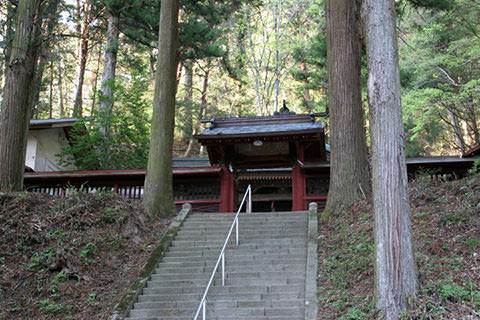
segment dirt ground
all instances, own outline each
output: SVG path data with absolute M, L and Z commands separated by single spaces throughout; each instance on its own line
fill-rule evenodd
M 419 293 L 416 308 L 402 317 L 406 319 L 473 319 L 480 319 L 480 176 L 476 175 L 460 180 L 447 182 L 433 181 L 427 176 L 420 176 L 410 184 L 410 201 L 415 253 L 418 273 Z M 374 294 L 374 254 L 372 205 L 371 200 L 363 200 L 343 217 L 319 224 L 319 276 L 318 280 L 319 304 L 319 319 L 375 319 Z
M 74 192 L 65 198 L 53 197 L 48 195 L 35 193 L 0 194 L 0 319 L 108 319 L 113 308 L 136 279 L 146 261 L 158 242 L 169 223 L 167 219 L 150 216 L 143 210 L 139 202 L 125 200 L 111 193 L 87 194 Z

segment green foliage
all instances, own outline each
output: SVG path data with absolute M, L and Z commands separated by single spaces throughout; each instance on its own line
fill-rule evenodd
M 45 251 L 39 252 L 34 252 L 31 258 L 30 259 L 31 262 L 26 266 L 27 270 L 28 270 L 32 271 L 40 268 L 45 266 L 48 260 L 55 256 L 55 249 L 51 247 L 49 249 L 48 247 Z
M 51 296 L 53 297 L 57 295 L 58 289 L 58 284 L 61 282 L 65 281 L 67 278 L 67 276 L 65 274 L 59 273 L 51 280 L 50 285 L 49 291 Z
M 480 135 L 478 130 L 480 111 L 479 105 L 480 93 L 478 89 L 480 74 L 478 59 L 480 55 L 480 39 L 478 35 L 480 31 L 480 5 L 470 0 L 445 1 L 441 0 L 412 0 L 407 3 L 403 0 L 405 6 L 402 17 L 401 26 L 400 59 L 403 93 L 404 122 L 407 133 L 407 156 L 433 155 L 443 153 L 464 152 L 470 147 L 480 143 Z
M 83 247 L 79 256 L 85 260 L 85 265 L 87 265 L 93 262 L 94 261 L 94 257 L 98 254 L 98 249 L 96 243 L 90 242 Z
M 72 136 L 75 143 L 63 146 L 60 156 L 62 165 L 74 165 L 81 170 L 120 169 L 145 168 L 148 154 L 149 130 L 149 119 L 147 113 L 149 104 L 144 96 L 147 86 L 148 78 L 143 74 L 132 74 L 130 80 L 118 79 L 114 88 L 115 105 L 111 114 L 100 114 L 96 111 L 93 117 L 80 120 L 74 127 Z M 100 128 L 107 128 L 107 133 L 103 134 Z

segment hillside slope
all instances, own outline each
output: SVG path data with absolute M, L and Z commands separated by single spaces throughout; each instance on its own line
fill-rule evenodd
M 113 307 L 136 279 L 142 267 L 166 228 L 169 221 L 147 215 L 142 209 L 140 203 L 127 201 L 109 193 L 87 194 L 75 192 L 65 198 L 52 197 L 44 194 L 28 193 L 0 194 L 0 319 L 108 319 Z
M 412 223 L 420 293 L 417 308 L 403 318 L 408 319 L 480 319 L 480 176 L 476 175 L 460 180 L 448 182 L 431 181 L 428 176 L 420 176 L 410 184 L 410 196 Z M 318 319 L 374 319 L 374 273 L 373 260 L 374 254 L 372 204 L 369 199 L 357 204 L 347 216 L 319 224 L 319 315 Z

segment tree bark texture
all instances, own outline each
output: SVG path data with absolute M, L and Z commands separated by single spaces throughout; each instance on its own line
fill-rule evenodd
M 35 73 L 39 40 L 39 32 L 41 21 L 41 0 L 20 0 L 17 8 L 15 32 L 7 71 L 0 118 L 0 190 L 13 190 L 17 191 L 23 189 L 23 176 L 25 165 L 25 158 L 28 128 L 31 114 L 31 105 L 33 97 L 33 81 Z
M 98 77 L 100 70 L 100 66 L 102 62 L 102 52 L 101 45 L 99 45 L 98 51 L 97 62 L 95 70 L 93 74 L 92 81 L 92 89 L 94 93 L 92 97 L 91 105 L 90 110 L 90 115 L 94 114 L 96 103 L 98 83 Z
M 203 118 L 206 111 L 207 105 L 207 92 L 209 80 L 209 76 L 211 64 L 209 62 L 205 69 L 203 80 L 202 90 L 201 95 L 201 103 L 195 123 L 192 136 L 189 141 L 187 149 L 183 157 L 190 157 L 193 151 L 193 147 L 195 142 L 193 135 L 199 134 L 201 127 L 201 121 Z
M 3 42 L 4 64 L 1 70 L 2 74 L 2 80 L 6 79 L 6 75 L 8 68 L 8 63 L 10 59 L 11 46 L 13 39 L 14 35 L 13 24 L 15 21 L 16 7 L 11 2 L 7 2 L 7 11 L 5 31 L 5 37 Z M 4 80 L 1 85 L 1 88 L 3 92 Z
M 369 172 L 361 95 L 361 46 L 360 1 L 340 0 L 326 0 L 327 26 L 328 93 L 330 119 L 331 166 L 330 183 L 327 204 L 323 214 L 323 218 L 341 213 L 346 207 L 350 206 L 363 195 L 370 192 Z
M 119 17 L 110 12 L 108 19 L 108 31 L 104 63 L 104 67 L 102 77 L 102 98 L 99 107 L 99 116 L 102 120 L 100 130 L 105 136 L 109 129 L 109 123 L 114 103 L 113 90 L 116 72 L 117 56 L 119 45 L 119 30 L 118 26 L 119 22 Z
M 48 64 L 50 64 L 53 56 L 51 51 L 52 47 L 52 38 L 54 31 L 55 26 L 57 26 L 58 22 L 59 15 L 57 13 L 58 6 L 59 4 L 59 0 L 51 0 L 48 4 L 44 12 L 46 16 L 46 20 L 42 28 L 45 30 L 43 34 L 43 41 L 40 47 L 39 59 L 37 69 L 35 73 L 34 86 L 34 92 L 32 102 L 32 109 L 34 113 L 35 118 L 39 119 L 38 118 L 40 110 L 38 110 L 38 106 L 41 92 L 42 88 L 42 81 L 44 77 L 45 70 Z
M 92 15 L 90 2 L 86 1 L 83 6 L 83 19 L 82 24 L 77 24 L 77 31 L 81 31 L 80 45 L 79 60 L 80 58 L 79 64 L 77 84 L 73 110 L 73 117 L 82 117 L 83 113 L 83 87 L 88 56 L 89 32 L 90 25 L 91 21 L 90 16 Z M 77 1 L 78 8 L 80 8 L 79 2 Z
M 184 85 L 185 91 L 184 104 L 185 108 L 184 127 L 183 133 L 184 135 L 184 141 L 188 141 L 192 138 L 193 132 L 193 63 L 191 60 L 187 60 L 183 65 L 184 71 L 185 71 L 184 76 Z
M 372 180 L 375 218 L 375 273 L 376 305 L 379 319 L 398 319 L 400 313 L 415 301 L 417 288 L 412 242 L 409 201 L 408 194 L 406 162 L 404 146 L 404 132 L 402 120 L 401 99 L 395 17 L 395 6 L 393 0 L 367 0 L 365 5 L 368 68 L 368 96 L 370 108 L 373 158 L 372 162 L 373 176 Z
M 63 87 L 62 76 L 63 78 L 62 69 L 62 61 L 60 56 L 59 54 L 59 58 L 57 68 L 57 73 L 58 77 L 57 78 L 58 82 L 57 82 L 59 98 L 60 118 L 64 118 L 65 117 L 64 98 L 63 91 Z
M 83 86 L 85 75 L 86 66 L 88 54 L 88 39 L 82 39 L 81 43 L 80 56 L 80 61 L 78 79 L 75 97 L 73 112 L 73 117 L 82 117 L 83 113 Z
M 466 145 L 465 145 L 463 133 L 459 125 L 458 120 L 456 116 L 451 110 L 447 110 L 450 122 L 453 129 L 453 137 L 456 144 L 457 148 L 459 148 L 461 153 L 464 154 L 466 150 Z
M 178 18 L 179 4 L 178 0 L 162 0 L 161 4 L 158 57 L 157 65 L 151 130 L 150 147 L 145 184 L 144 204 L 149 213 L 165 216 L 171 215 L 175 212 L 173 195 L 172 176 L 172 152 L 174 127 L 176 84 L 178 37 Z

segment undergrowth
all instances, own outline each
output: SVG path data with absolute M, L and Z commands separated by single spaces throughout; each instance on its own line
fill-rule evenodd
M 410 184 L 411 213 L 419 291 L 415 308 L 402 315 L 402 319 L 428 320 L 457 319 L 480 319 L 480 219 L 480 177 L 476 174 L 460 180 L 445 182 L 432 180 L 427 176 L 420 176 Z M 374 288 L 374 252 L 372 206 L 370 199 L 355 204 L 351 211 L 339 218 L 333 219 L 319 225 L 319 273 L 318 277 L 319 319 L 375 319 Z
M 110 193 L 88 194 L 73 190 L 64 198 L 54 197 L 44 194 L 20 192 L 0 195 L 0 319 L 107 319 L 116 304 L 138 276 L 149 255 L 155 247 L 167 225 L 169 220 L 151 216 L 144 212 L 140 203 L 132 202 Z

